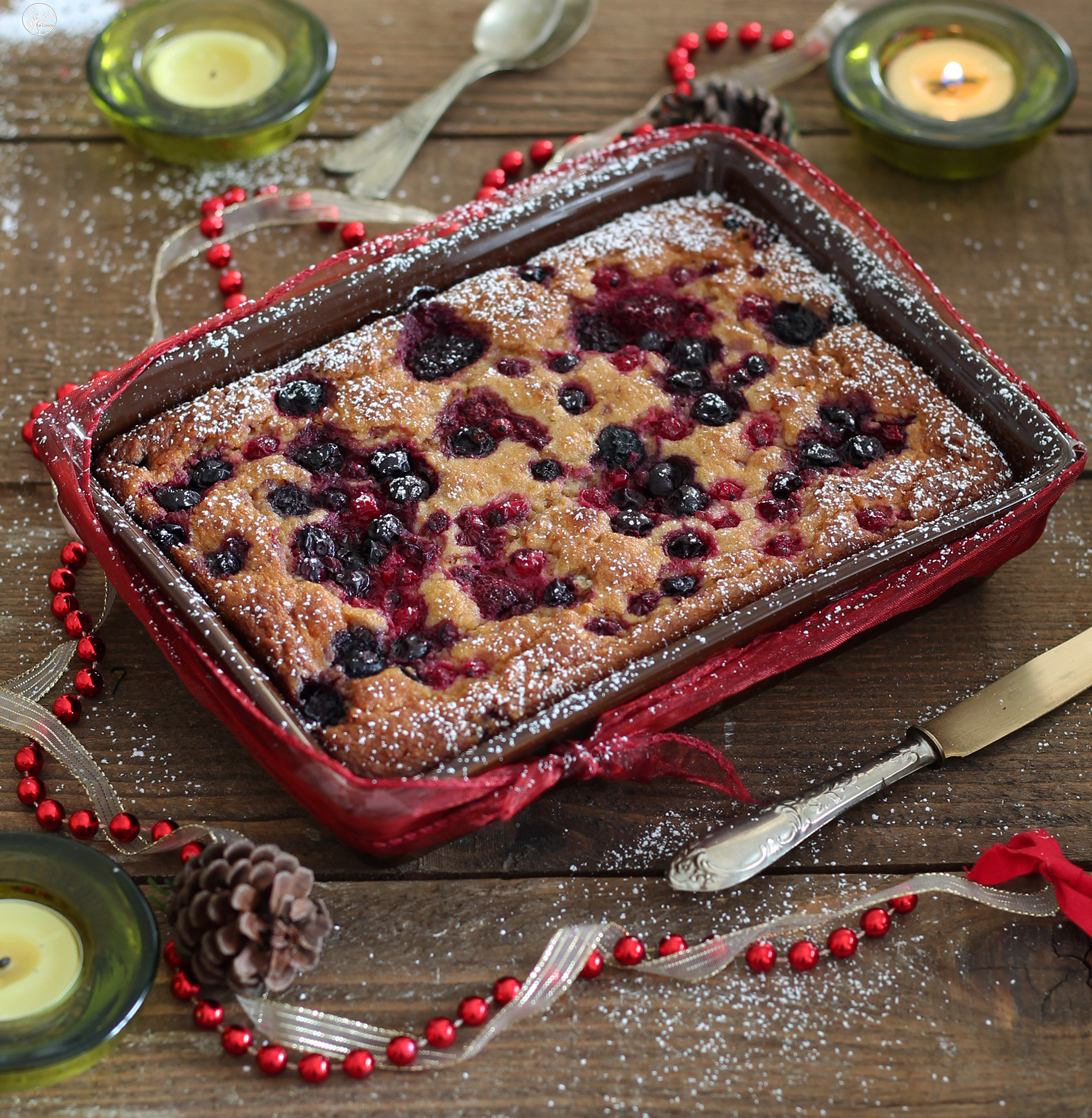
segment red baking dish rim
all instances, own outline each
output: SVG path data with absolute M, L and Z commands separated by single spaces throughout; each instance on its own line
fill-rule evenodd
M 671 726 L 778 673 L 830 651 L 853 636 L 903 612 L 923 606 L 963 579 L 985 576 L 1036 541 L 1054 502 L 1083 469 L 1086 452 L 1064 421 L 993 352 L 898 243 L 866 210 L 797 153 L 754 133 L 713 125 L 688 125 L 633 138 L 520 182 L 486 201 L 459 206 L 427 224 L 343 252 L 282 282 L 261 298 L 156 343 L 109 374 L 79 388 L 43 412 L 34 425 L 35 442 L 56 485 L 61 510 L 197 699 L 226 724 L 255 758 L 297 800 L 342 839 L 363 850 L 386 857 L 401 856 L 512 815 L 562 779 L 645 779 L 671 775 L 699 781 L 742 799 L 749 798 L 727 761 L 708 744 L 670 732 Z M 573 170 L 591 171 L 650 149 L 709 132 L 726 135 L 787 177 L 825 209 L 824 195 L 832 195 L 881 245 L 992 365 L 1038 407 L 1075 446 L 1075 461 L 1009 512 L 974 533 L 876 579 L 779 630 L 718 655 L 667 684 L 602 716 L 587 740 L 560 743 L 539 758 L 506 764 L 472 777 L 436 776 L 375 779 L 358 777 L 317 748 L 310 750 L 265 717 L 222 669 L 123 548 L 116 545 L 98 517 L 91 491 L 92 436 L 107 404 L 160 356 L 229 323 L 242 319 L 320 279 L 324 270 L 354 258 L 366 264 L 410 249 L 519 202 L 531 190 Z

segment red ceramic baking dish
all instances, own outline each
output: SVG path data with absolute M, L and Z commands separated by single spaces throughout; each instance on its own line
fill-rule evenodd
M 1051 506 L 1083 468 L 1086 452 L 1060 418 L 992 352 L 885 230 L 847 195 L 791 150 L 752 134 L 715 126 L 687 126 L 619 143 L 552 171 L 537 175 L 487 201 L 458 208 L 430 223 L 350 250 L 288 280 L 260 299 L 159 343 L 43 412 L 34 437 L 57 487 L 61 509 L 195 696 L 228 725 L 246 748 L 293 796 L 344 841 L 383 857 L 403 855 L 512 814 L 561 779 L 687 777 L 745 796 L 729 765 L 711 748 L 668 732 L 679 721 L 780 671 L 825 653 L 865 629 L 931 601 L 962 579 L 985 576 L 1038 539 Z M 138 421 L 252 371 L 275 367 L 366 323 L 406 308 L 422 285 L 439 290 L 487 269 L 513 264 L 639 207 L 677 197 L 716 191 L 773 223 L 823 271 L 839 282 L 861 319 L 935 379 L 940 389 L 987 431 L 1010 463 L 1015 482 L 1000 493 L 848 558 L 722 619 L 491 738 L 443 769 L 416 778 L 370 779 L 354 775 L 323 752 L 270 681 L 202 598 L 96 481 L 91 465 L 97 449 Z

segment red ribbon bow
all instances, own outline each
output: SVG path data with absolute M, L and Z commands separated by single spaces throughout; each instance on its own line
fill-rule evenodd
M 1056 840 L 1045 831 L 1019 833 L 1006 844 L 995 844 L 984 852 L 967 874 L 970 881 L 986 885 L 997 885 L 1024 874 L 1037 873 L 1053 885 L 1059 910 L 1087 934 L 1092 935 L 1092 877 L 1066 858 Z

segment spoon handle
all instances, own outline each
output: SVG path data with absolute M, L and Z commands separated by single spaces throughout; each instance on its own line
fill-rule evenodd
M 336 147 L 324 156 L 322 164 L 326 170 L 337 173 L 364 172 L 349 182 L 349 192 L 356 196 L 384 198 L 398 182 L 422 143 L 460 92 L 469 85 L 502 66 L 496 59 L 478 54 L 467 60 L 441 84 L 412 103 L 396 115 Z

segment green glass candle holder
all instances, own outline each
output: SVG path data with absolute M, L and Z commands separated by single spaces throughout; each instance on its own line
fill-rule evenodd
M 0 832 L 0 900 L 17 899 L 42 905 L 61 914 L 74 929 L 83 947 L 79 976 L 71 992 L 58 1003 L 35 1014 L 0 1022 L 0 1092 L 23 1090 L 58 1081 L 88 1068 L 107 1053 L 143 1002 L 153 982 L 158 962 L 158 934 L 152 910 L 132 879 L 111 860 L 81 843 L 45 834 Z
M 122 11 L 98 36 L 88 52 L 86 68 L 91 98 L 113 128 L 132 144 L 168 162 L 196 165 L 248 159 L 277 150 L 296 136 L 310 120 L 333 70 L 337 48 L 321 22 L 306 10 L 288 0 L 146 0 Z M 167 87 L 155 68 L 179 43 L 179 36 L 193 37 L 196 32 L 226 35 L 253 46 L 274 70 L 270 85 L 249 97 L 243 87 L 238 104 L 203 104 L 197 95 L 188 104 L 162 94 Z
M 1076 94 L 1076 70 L 1068 44 L 1049 27 L 1024 13 L 983 0 L 894 0 L 869 10 L 843 29 L 832 46 L 827 65 L 828 79 L 838 107 L 853 132 L 875 155 L 900 169 L 926 178 L 969 179 L 997 172 L 1041 142 L 1053 130 Z M 1013 98 L 996 111 L 960 120 L 944 120 L 908 109 L 895 98 L 885 82 L 884 70 L 896 54 L 917 41 L 949 37 L 970 40 L 997 52 L 1012 68 L 1015 86 Z

